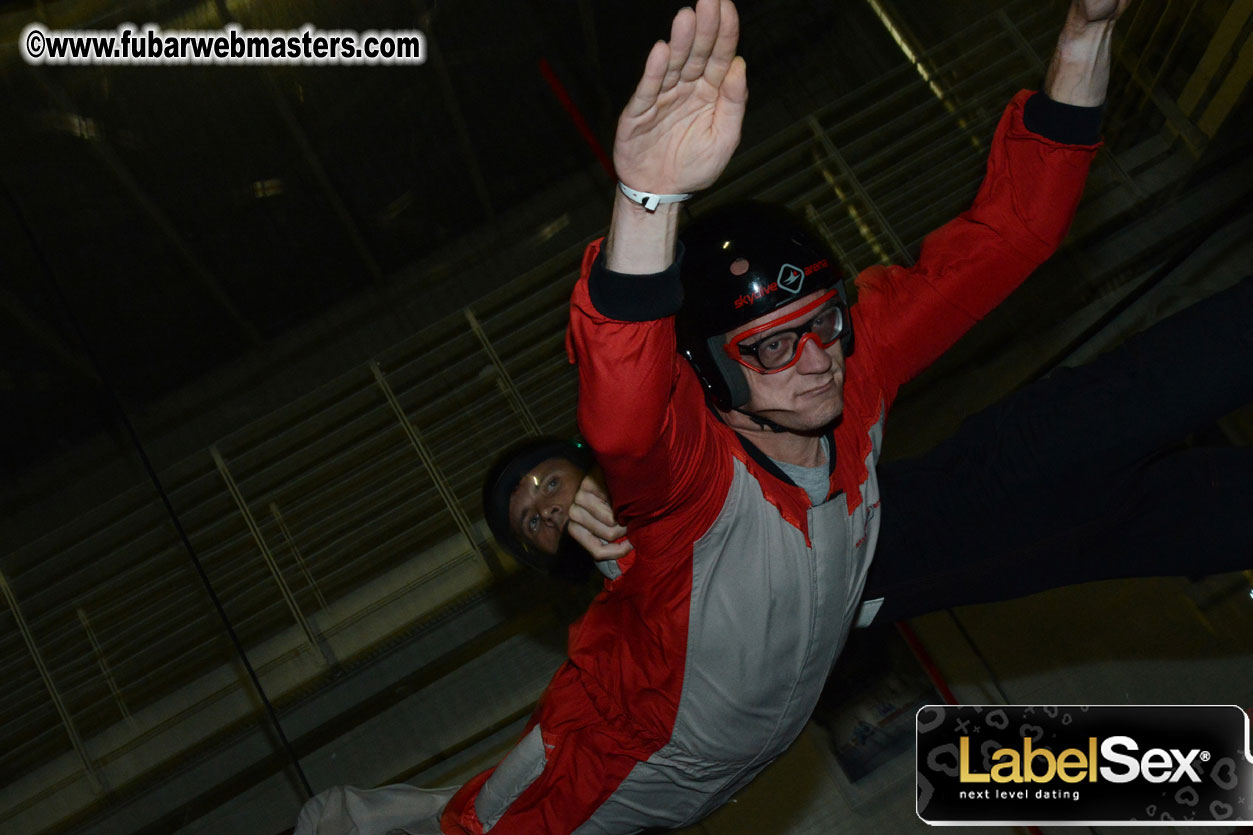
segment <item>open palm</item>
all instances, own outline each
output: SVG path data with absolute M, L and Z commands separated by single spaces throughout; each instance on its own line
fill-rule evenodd
M 1082 18 L 1089 22 L 1095 22 L 1107 20 L 1113 21 L 1118 19 L 1130 4 L 1130 0 L 1073 0 L 1073 5 Z
M 642 78 L 619 119 L 614 146 L 614 163 L 620 180 L 634 189 L 659 193 L 687 193 L 709 187 L 722 172 L 738 144 L 747 97 L 746 70 L 743 59 L 735 55 L 738 38 L 738 16 L 731 0 L 699 0 L 695 10 L 684 8 L 675 16 L 669 42 L 659 41 L 649 53 Z

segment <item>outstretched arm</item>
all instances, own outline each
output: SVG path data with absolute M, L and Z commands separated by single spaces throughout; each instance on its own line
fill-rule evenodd
M 1113 26 L 1130 4 L 1130 0 L 1073 0 L 1045 78 L 1044 91 L 1054 101 L 1079 106 L 1092 107 L 1104 104 L 1109 78 Z
M 990 153 L 987 174 L 971 209 L 927 237 L 914 268 L 871 267 L 857 280 L 861 291 L 853 313 L 859 335 L 859 352 L 876 357 L 889 403 L 897 387 L 929 364 L 998 303 L 1056 250 L 1066 233 L 1078 203 L 1087 169 L 1098 143 L 1100 117 L 1108 86 L 1113 28 L 1132 0 L 1072 0 L 1044 84 L 1044 95 L 1018 94 L 1003 117 Z
M 695 9 L 682 8 L 673 20 L 670 41 L 658 41 L 649 53 L 639 85 L 619 118 L 614 145 L 614 163 L 620 182 L 635 190 L 659 194 L 691 193 L 709 187 L 722 172 L 738 144 L 747 96 L 745 60 L 735 54 L 739 33 L 738 15 L 731 0 L 699 0 Z M 674 257 L 679 203 L 662 204 L 650 213 L 618 191 L 616 197 L 605 253 L 607 268 L 615 272 L 633 274 L 659 273 L 671 264 Z
M 620 518 L 633 526 L 665 516 L 676 506 L 690 507 L 693 492 L 707 493 L 709 445 L 703 392 L 676 352 L 672 315 L 678 310 L 681 294 L 675 252 L 679 204 L 663 202 L 653 213 L 618 192 L 606 242 L 592 244 L 585 253 L 582 275 L 573 292 L 568 346 L 579 371 L 579 425 L 605 469 Z M 638 87 L 620 117 L 613 150 L 618 176 L 627 188 L 653 194 L 688 194 L 710 186 L 722 172 L 739 141 L 747 93 L 744 61 L 735 55 L 740 23 L 731 0 L 699 0 L 695 9 L 682 9 L 674 19 L 670 40 L 653 45 Z

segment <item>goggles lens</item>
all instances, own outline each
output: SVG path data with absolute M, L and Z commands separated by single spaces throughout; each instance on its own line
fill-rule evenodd
M 845 331 L 846 311 L 838 298 L 836 290 L 831 290 L 810 304 L 786 316 L 764 324 L 738 335 L 724 346 L 729 357 L 759 373 L 774 373 L 785 370 L 797 362 L 806 339 L 812 339 L 825 349 L 835 343 Z

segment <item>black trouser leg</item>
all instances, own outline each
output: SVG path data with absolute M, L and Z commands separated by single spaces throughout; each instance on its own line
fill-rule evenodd
M 1008 397 L 966 421 L 955 436 L 922 457 L 882 467 L 883 527 L 864 597 L 886 599 L 878 621 L 966 603 L 1002 599 L 1071 583 L 1110 577 L 1208 573 L 1253 566 L 1248 519 L 1253 501 L 1253 462 L 1246 450 L 1192 451 L 1150 461 L 1162 448 L 1253 399 L 1253 280 L 1248 280 L 1172 316 L 1084 367 L 1063 370 Z
M 1113 578 L 1168 575 L 1201 575 L 1253 568 L 1253 448 L 1208 448 L 1177 451 L 1136 469 L 1127 476 L 1110 479 L 1086 491 L 1084 508 L 1076 508 L 1071 522 L 1029 540 L 993 548 L 934 550 L 919 542 L 889 541 L 889 559 L 895 546 L 906 545 L 891 573 L 868 585 L 866 598 L 886 598 L 875 622 L 888 622 L 954 606 L 1008 599 L 1070 584 Z M 884 534 L 890 524 L 885 517 Z

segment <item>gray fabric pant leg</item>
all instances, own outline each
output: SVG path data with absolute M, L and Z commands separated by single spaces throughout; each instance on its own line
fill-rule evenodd
M 337 786 L 317 794 L 302 807 L 293 835 L 441 835 L 439 823 L 440 812 L 460 787 L 426 790 L 403 784 L 397 784 L 370 790 L 363 790 L 345 786 Z

